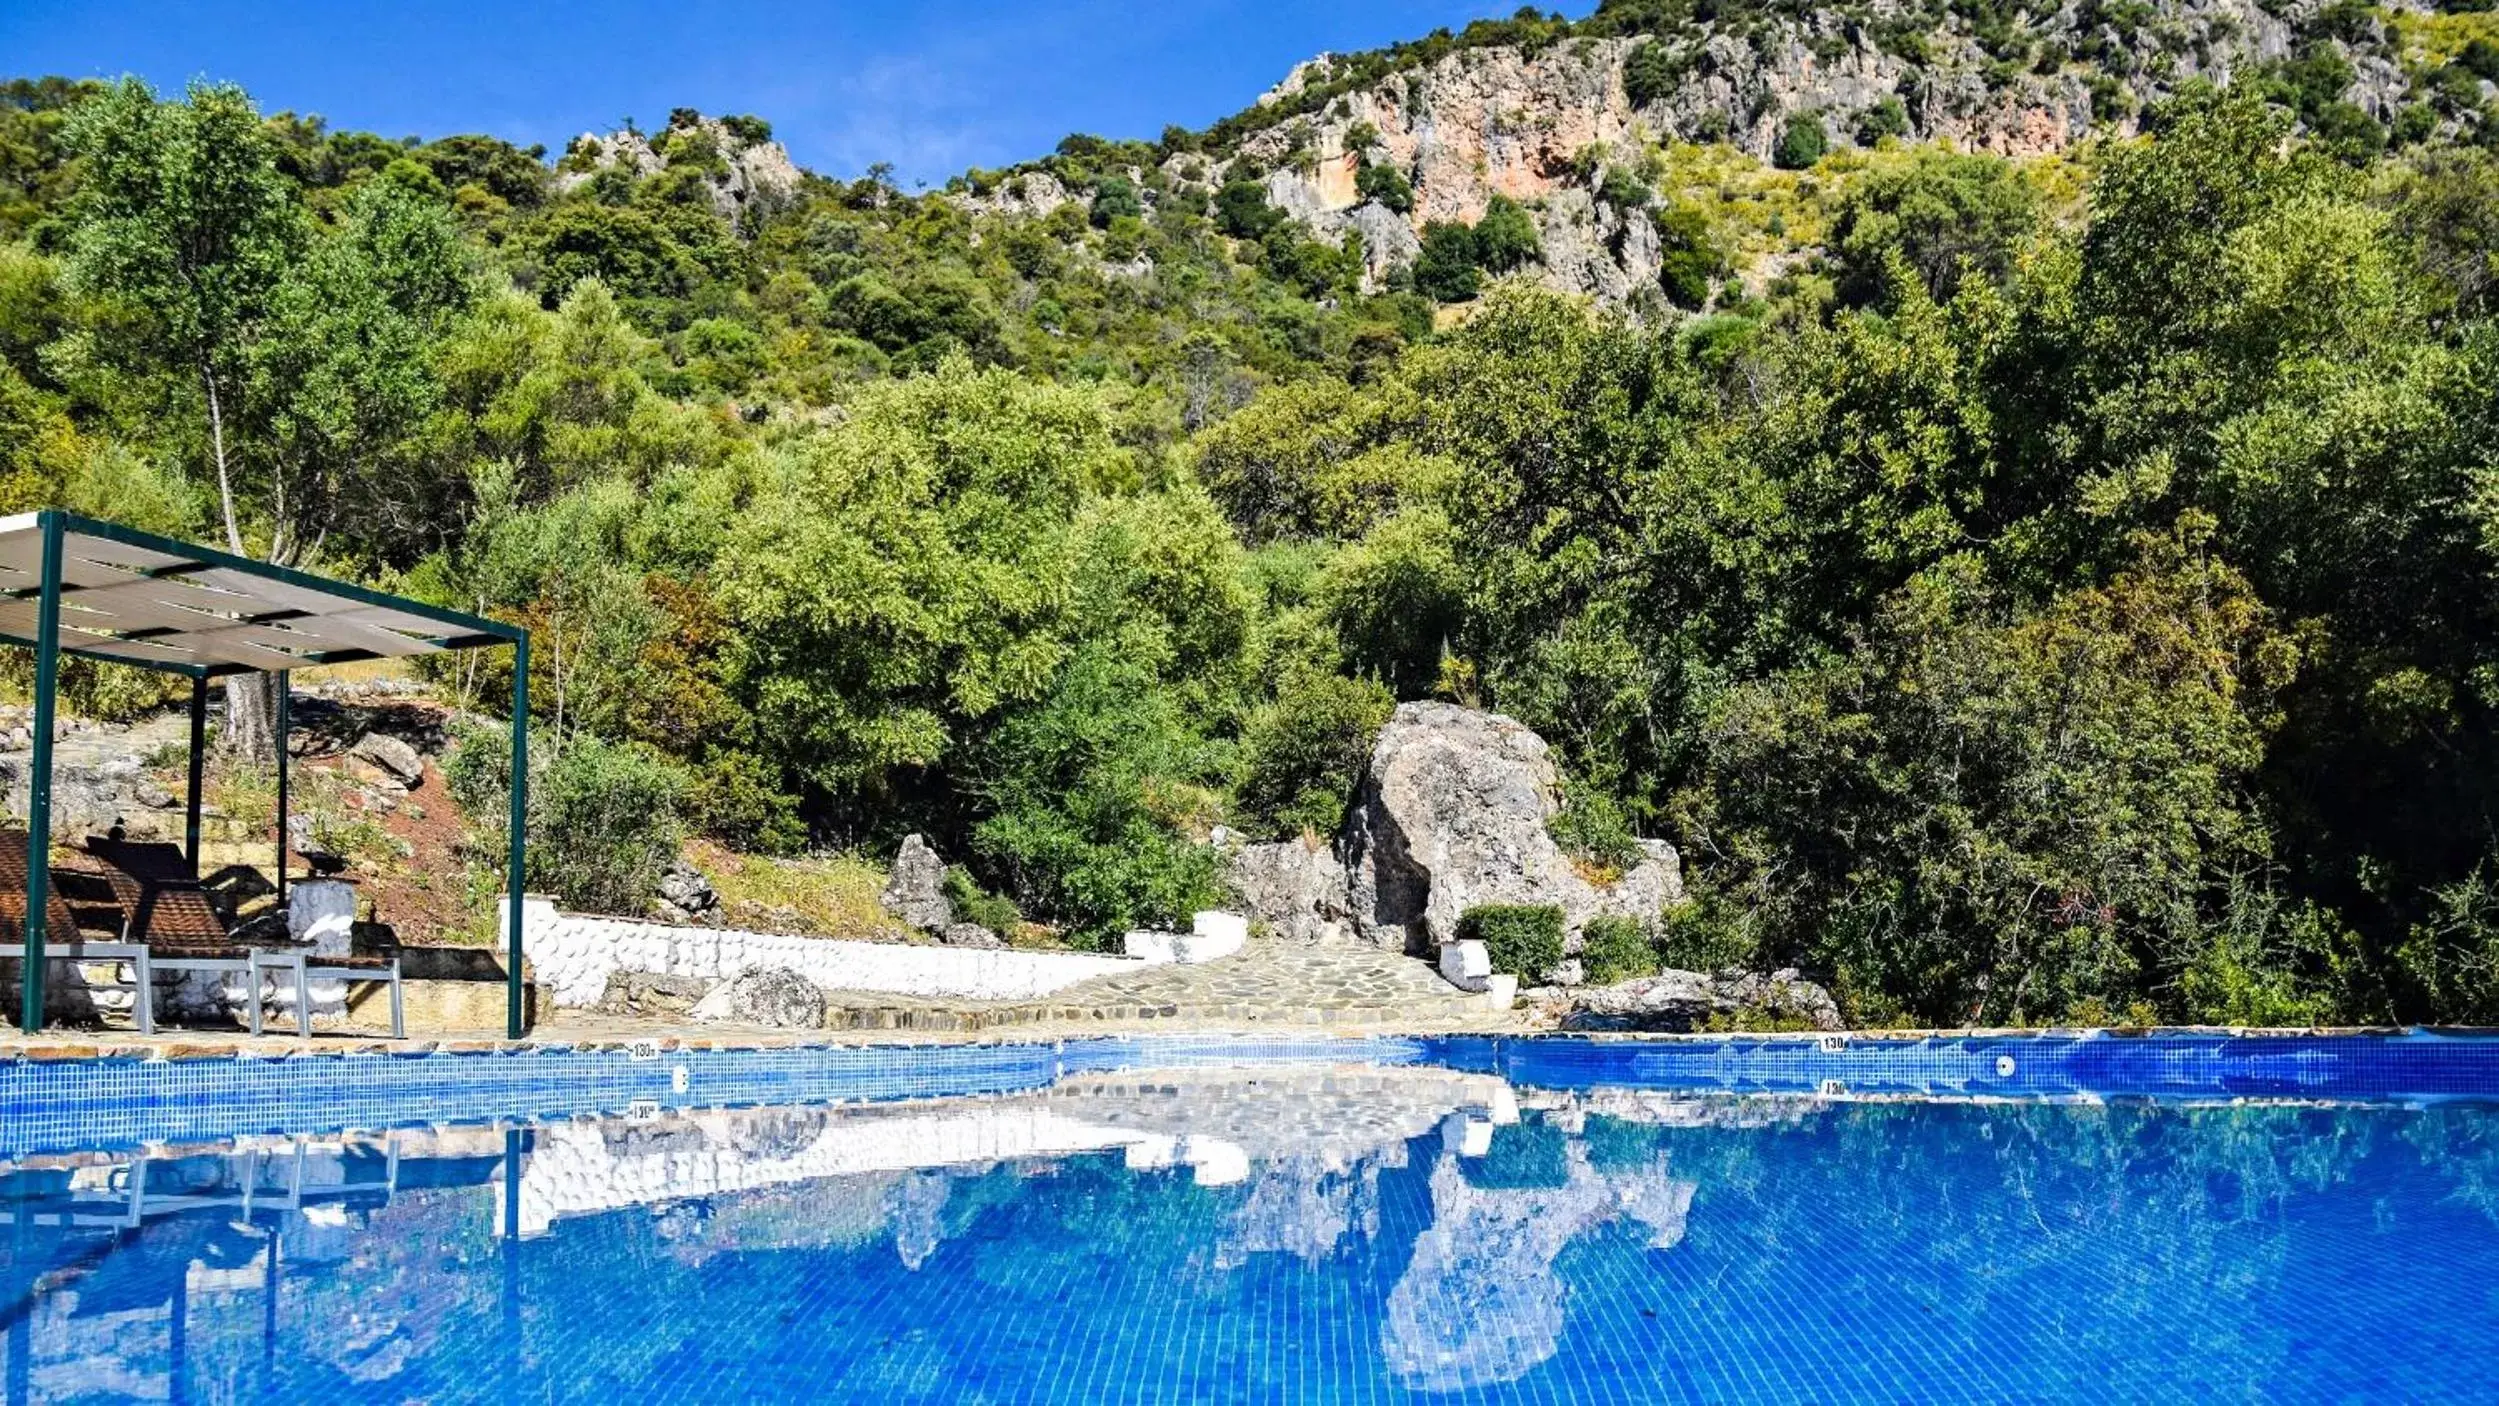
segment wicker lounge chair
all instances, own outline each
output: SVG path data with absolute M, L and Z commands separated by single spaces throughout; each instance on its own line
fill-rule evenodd
M 122 971 L 128 968 L 128 983 L 134 990 L 134 1018 L 141 1033 L 154 1033 L 150 985 L 151 955 L 144 946 L 125 940 L 94 940 L 87 937 L 65 894 L 65 872 L 55 868 L 50 874 L 45 906 L 45 960 L 112 965 L 118 985 Z M 24 940 L 29 837 L 24 830 L 0 829 L 0 923 L 7 931 L 0 934 L 0 961 L 24 962 L 26 953 Z

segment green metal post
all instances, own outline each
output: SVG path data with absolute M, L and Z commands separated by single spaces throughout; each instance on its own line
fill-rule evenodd
M 527 754 L 529 643 L 525 633 L 515 643 L 512 701 L 511 763 L 508 820 L 507 893 L 507 1037 L 517 1041 L 524 1034 L 523 939 L 523 895 L 525 883 L 525 827 L 527 792 Z
M 274 726 L 276 757 L 276 799 L 277 821 L 276 857 L 276 899 L 280 909 L 286 904 L 287 864 L 289 848 L 289 738 L 291 681 L 288 672 L 280 671 L 275 674 L 277 689 L 274 713 Z
M 202 800 L 205 758 L 206 723 L 209 683 L 204 675 L 193 678 L 190 708 L 188 783 L 186 810 L 185 849 L 194 881 L 200 877 Z
M 48 899 L 48 867 L 63 528 L 59 514 L 48 511 L 42 514 L 42 557 L 36 652 L 36 670 L 27 847 L 26 909 L 21 1022 L 23 1031 L 36 1034 L 43 1026 L 45 970 L 45 916 Z

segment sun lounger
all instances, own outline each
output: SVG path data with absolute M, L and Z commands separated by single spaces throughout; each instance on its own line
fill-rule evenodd
M 250 1029 L 261 1034 L 265 981 L 293 976 L 298 1034 L 310 1038 L 309 983 L 316 980 L 380 982 L 388 985 L 394 1038 L 404 1038 L 404 1013 L 400 972 L 397 958 L 321 954 L 299 946 L 247 947 L 235 941 L 204 889 L 192 878 L 188 858 L 171 844 L 89 838 L 85 848 L 101 865 L 128 919 L 127 938 L 146 947 L 155 965 L 187 970 L 246 972 L 251 978 Z

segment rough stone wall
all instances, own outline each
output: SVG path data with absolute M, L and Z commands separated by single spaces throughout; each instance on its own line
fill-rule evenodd
M 611 973 L 627 971 L 718 982 L 755 966 L 792 969 L 823 989 L 873 991 L 917 996 L 1007 1000 L 1036 998 L 1094 976 L 1135 971 L 1147 963 L 1125 956 L 942 947 L 818 938 L 565 913 L 545 899 L 524 901 L 524 950 L 543 992 L 557 1006 L 590 1006 L 602 999 Z

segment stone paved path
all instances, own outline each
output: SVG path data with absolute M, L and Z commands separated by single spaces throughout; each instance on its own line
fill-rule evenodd
M 1087 980 L 1034 1002 L 929 1001 L 867 993 L 835 993 L 829 1024 L 837 1030 L 902 1029 L 967 1032 L 1011 1026 L 1145 1022 L 1171 1022 L 1210 1028 L 1250 1024 L 1470 1026 L 1502 1018 L 1482 996 L 1459 991 L 1422 960 L 1354 945 L 1310 947 L 1254 942 L 1230 957 L 1198 965 L 1168 965 Z

